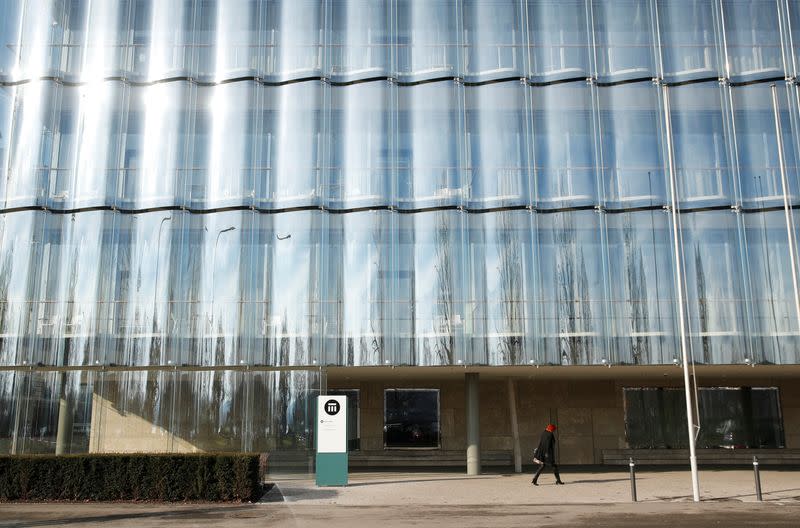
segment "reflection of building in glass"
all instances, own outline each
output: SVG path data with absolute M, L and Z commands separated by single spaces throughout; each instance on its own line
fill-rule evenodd
M 351 395 L 353 464 L 460 464 L 478 434 L 485 463 L 510 463 L 518 439 L 526 450 L 543 423 L 557 422 L 564 463 L 602 462 L 614 448 L 674 448 L 663 431 L 680 421 L 679 363 L 684 341 L 696 367 L 703 447 L 799 447 L 796 376 L 800 375 L 800 297 L 796 223 L 800 201 L 800 2 L 793 0 L 326 0 L 0 0 L 0 453 L 136 451 L 249 450 L 306 454 L 313 446 L 313 397 L 321 390 Z M 640 427 L 649 408 L 658 427 Z

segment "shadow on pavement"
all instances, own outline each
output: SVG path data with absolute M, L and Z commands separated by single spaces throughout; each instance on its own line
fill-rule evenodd
M 439 478 L 417 479 L 380 480 L 376 480 L 355 482 L 348 483 L 347 487 L 354 487 L 375 485 L 384 484 L 398 484 L 409 483 L 432 482 L 453 482 L 465 480 L 474 480 L 484 478 L 491 478 L 488 476 L 471 476 L 473 477 L 453 478 Z
M 288 502 L 296 502 L 304 500 L 308 500 L 331 499 L 336 498 L 339 494 L 338 490 L 330 488 L 295 488 L 284 486 L 282 486 L 280 490 L 284 500 Z
M 133 513 L 72 517 L 56 519 L 51 518 L 35 521 L 27 521 L 15 522 L 1 525 L 5 528 L 32 528 L 44 526 L 81 524 L 88 523 L 111 523 L 138 519 L 161 518 L 167 522 L 171 521 L 182 524 L 187 524 L 194 520 L 201 518 L 205 520 L 217 518 L 221 520 L 231 514 L 252 511 L 252 506 L 240 506 L 226 507 L 208 507 L 196 509 L 168 510 Z
M 606 483 L 615 482 L 628 481 L 628 478 L 606 479 L 582 479 L 574 480 L 568 479 L 565 475 L 564 479 L 566 484 L 602 484 Z

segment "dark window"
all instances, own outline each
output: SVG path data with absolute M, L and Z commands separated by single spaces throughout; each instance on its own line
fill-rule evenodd
M 385 448 L 438 448 L 440 435 L 439 424 L 439 391 L 432 389 L 386 389 L 385 394 L 384 442 Z
M 697 440 L 697 448 L 781 448 L 785 447 L 778 388 L 745 387 L 731 388 L 730 387 L 699 388 L 698 399 L 700 431 Z M 684 389 L 666 388 L 624 388 L 626 439 L 630 448 L 688 448 Z

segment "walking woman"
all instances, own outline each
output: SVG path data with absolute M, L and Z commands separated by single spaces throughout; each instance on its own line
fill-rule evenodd
M 556 460 L 555 438 L 553 433 L 556 429 L 555 424 L 548 424 L 542 434 L 538 445 L 534 452 L 534 462 L 539 465 L 532 480 L 532 484 L 538 486 L 538 479 L 546 464 L 552 465 L 557 485 L 561 485 L 565 484 L 561 480 L 558 467 Z

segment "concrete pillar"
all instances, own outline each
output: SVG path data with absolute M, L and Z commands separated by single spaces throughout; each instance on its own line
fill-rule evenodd
M 480 448 L 480 431 L 479 408 L 480 404 L 479 391 L 479 373 L 466 373 L 465 378 L 466 410 L 467 450 L 467 475 L 481 475 Z
M 517 413 L 516 404 L 516 398 L 515 381 L 508 377 L 508 388 L 510 415 L 513 445 L 513 450 L 514 470 L 517 474 L 522 472 L 522 463 L 520 439 L 519 434 Z

